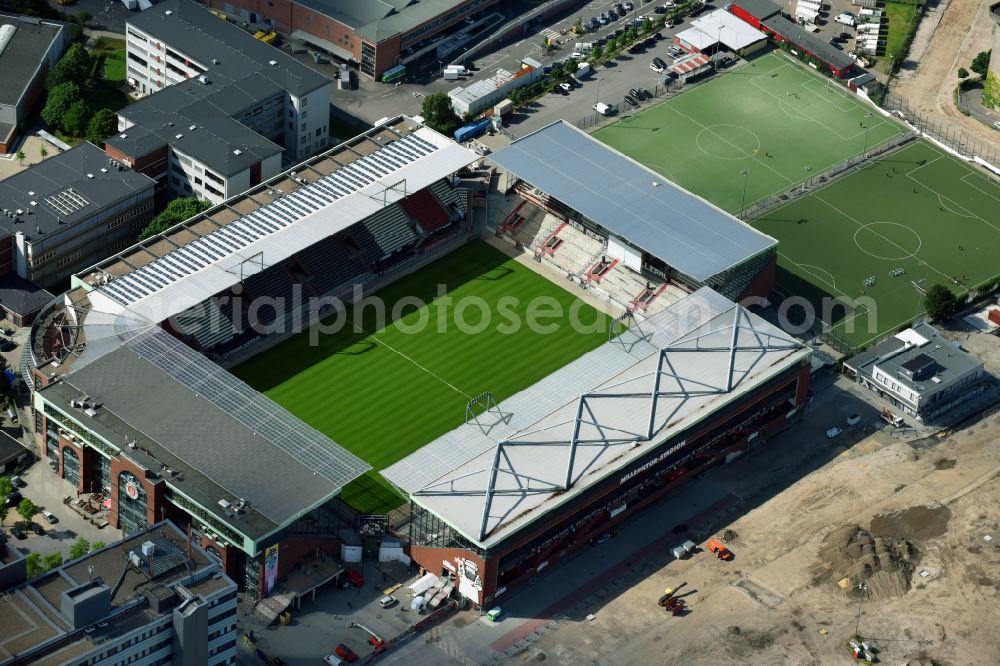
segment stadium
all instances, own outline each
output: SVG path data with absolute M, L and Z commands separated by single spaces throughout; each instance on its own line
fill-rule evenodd
M 580 540 L 666 492 L 674 482 L 747 450 L 795 416 L 807 393 L 809 351 L 730 299 L 767 295 L 773 280 L 777 242 L 563 123 L 553 124 L 492 155 L 489 161 L 407 117 L 397 117 L 74 277 L 72 287 L 38 315 L 22 360 L 22 374 L 31 388 L 41 451 L 57 474 L 77 487 L 78 502 L 130 534 L 166 518 L 185 526 L 246 592 L 272 613 L 341 573 L 337 566 L 303 578 L 299 564 L 322 549 L 354 563 L 367 554 L 414 561 L 430 571 L 460 571 L 460 591 L 478 605 L 542 570 Z M 468 326 L 420 332 L 414 323 L 447 310 L 445 295 L 482 303 Z M 507 333 L 480 324 L 501 312 L 524 322 L 539 298 L 558 311 L 545 333 L 524 326 Z M 392 314 L 353 308 L 375 294 Z M 581 331 L 567 324 L 572 315 L 587 323 Z

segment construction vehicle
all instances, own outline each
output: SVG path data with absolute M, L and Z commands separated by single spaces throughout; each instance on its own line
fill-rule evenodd
M 674 616 L 682 614 L 686 607 L 686 603 L 677 593 L 678 590 L 686 585 L 686 581 L 675 588 L 666 588 L 663 595 L 662 594 L 656 603 Z
M 732 560 L 734 556 L 732 552 L 717 539 L 713 538 L 707 541 L 705 547 L 710 552 L 715 553 L 719 560 L 720 559 L 726 561 Z
M 358 628 L 369 634 L 367 642 L 370 645 L 377 651 L 378 651 L 384 647 L 385 641 L 368 627 L 352 621 L 348 626 L 350 628 Z
M 894 427 L 901 427 L 905 424 L 903 418 L 894 414 L 887 408 L 883 408 L 881 415 L 882 419 Z

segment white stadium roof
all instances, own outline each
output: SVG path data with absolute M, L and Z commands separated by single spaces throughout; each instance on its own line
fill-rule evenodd
M 337 232 L 345 229 L 412 193 L 417 191 L 475 161 L 479 156 L 425 126 L 420 128 L 316 180 L 283 195 L 237 220 L 168 253 L 91 291 L 89 297 L 94 309 L 113 314 L 128 312 L 126 317 L 156 323 L 185 310 Z
M 790 367 L 808 359 L 810 350 L 769 323 L 704 287 L 616 339 L 587 354 L 481 416 L 478 423 L 470 421 L 385 470 L 383 475 L 472 541 L 489 548 L 647 454 Z

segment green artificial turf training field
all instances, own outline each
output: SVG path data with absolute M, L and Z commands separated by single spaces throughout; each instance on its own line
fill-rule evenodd
M 302 333 L 244 363 L 235 370 L 236 375 L 379 470 L 383 469 L 464 422 L 468 400 L 488 390 L 499 401 L 525 388 L 574 359 L 607 341 L 610 318 L 578 300 L 576 296 L 480 241 L 472 242 L 376 293 L 391 314 L 394 304 L 417 298 L 428 306 L 403 308 L 401 317 L 380 328 L 374 307 L 366 307 L 359 319 L 349 305 L 340 332 L 320 336 L 318 345 L 311 346 L 309 333 Z M 361 512 L 383 513 L 401 504 L 401 499 L 375 471 L 345 487 L 342 498 Z M 526 324 L 533 307 L 539 315 L 559 309 L 565 318 L 533 316 L 538 324 L 552 330 L 533 330 Z M 566 322 L 572 307 L 589 331 L 578 332 Z M 440 284 L 446 285 L 450 301 L 436 299 Z M 525 325 L 509 325 L 515 319 Z M 460 330 L 459 319 L 468 325 Z
M 863 346 L 909 322 L 923 306 L 919 290 L 941 283 L 960 294 L 996 279 L 1000 268 L 996 259 L 1000 251 L 1000 182 L 924 141 L 915 141 L 820 189 L 797 198 L 751 222 L 753 226 L 779 240 L 779 271 L 776 287 L 783 293 L 805 296 L 819 310 L 823 297 L 838 297 L 851 304 L 863 296 L 874 300 L 874 307 L 861 303 L 849 314 L 838 308 L 828 320 L 836 334 L 856 346 Z M 867 288 L 863 281 L 875 277 L 875 284 Z M 897 269 L 903 269 L 902 275 L 889 275 Z
M 866 128 L 868 150 L 903 132 L 902 128 L 854 99 L 840 86 L 789 61 L 784 53 L 775 52 L 595 132 L 594 137 L 731 213 L 740 211 L 744 184 L 743 171 L 747 171 L 745 206 L 780 192 L 864 151 Z

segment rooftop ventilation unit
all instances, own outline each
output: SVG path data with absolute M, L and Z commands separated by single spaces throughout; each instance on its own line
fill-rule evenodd
M 217 504 L 225 510 L 227 510 L 230 508 L 231 504 L 228 500 L 224 499 L 220 499 Z
M 166 10 L 165 13 L 166 16 L 168 16 L 172 15 L 173 11 L 171 10 Z
M 34 196 L 35 194 L 35 192 L 29 190 L 28 193 L 29 196 Z
M 276 60 L 270 60 L 268 65 L 275 66 L 278 64 Z
M 128 137 L 128 135 L 124 133 L 120 135 L 121 140 L 122 139 L 127 139 Z
M 108 169 L 103 167 L 99 170 L 103 173 L 108 173 Z
M 203 84 L 208 85 L 209 81 L 205 75 L 201 75 L 198 77 L 198 81 Z
M 196 130 L 198 126 L 193 124 L 189 126 L 189 130 L 192 131 Z
M 237 148 L 232 151 L 234 155 L 238 156 L 242 154 L 242 150 L 241 150 Z
M 95 176 L 91 173 L 89 173 L 85 176 L 89 179 L 93 179 L 94 177 Z
M 175 139 L 181 139 L 183 136 L 183 134 L 181 133 L 179 133 L 175 135 Z
M 89 407 L 83 411 L 88 416 L 92 418 L 96 416 L 97 414 L 97 410 L 92 407 Z

